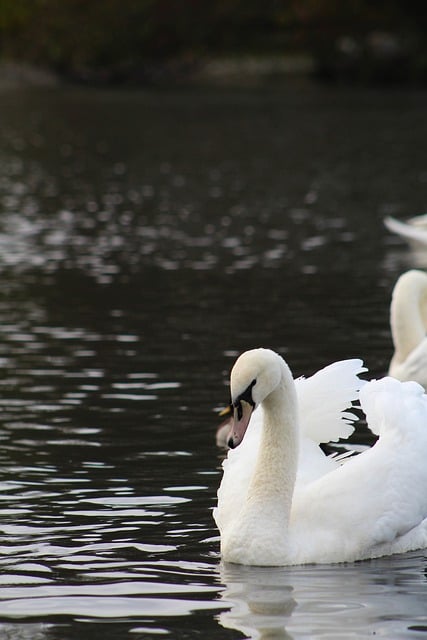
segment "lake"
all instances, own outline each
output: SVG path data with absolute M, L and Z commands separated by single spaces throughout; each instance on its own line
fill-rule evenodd
M 426 551 L 350 565 L 273 568 L 226 566 L 220 564 L 218 534 L 212 519 L 224 452 L 214 443 L 219 411 L 228 401 L 228 374 L 237 354 L 249 348 L 266 345 L 284 354 L 295 376 L 309 375 L 334 360 L 363 357 L 372 377 L 385 375 L 392 352 L 389 319 L 390 294 L 398 275 L 416 263 L 406 243 L 385 229 L 382 219 L 389 214 L 401 219 L 425 212 L 427 203 L 427 91 L 415 90 L 330 87 L 292 80 L 279 86 L 235 88 L 216 87 L 133 91 L 61 87 L 3 90 L 0 95 L 0 411 L 0 636 L 12 640 L 202 638 L 426 638 L 427 628 Z M 371 435 L 362 425 L 352 442 L 370 445 Z

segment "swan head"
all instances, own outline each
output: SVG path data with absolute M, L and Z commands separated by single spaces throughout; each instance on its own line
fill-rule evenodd
M 279 386 L 285 364 L 282 358 L 272 350 L 261 348 L 243 352 L 236 361 L 231 372 L 230 382 L 231 396 L 231 403 L 233 410 L 233 425 L 227 442 L 230 448 L 235 448 L 242 442 L 253 411 Z

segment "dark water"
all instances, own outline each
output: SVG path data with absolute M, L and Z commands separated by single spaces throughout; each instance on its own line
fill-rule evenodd
M 347 566 L 264 569 L 221 566 L 211 512 L 220 478 L 221 452 L 215 447 L 216 409 L 227 403 L 227 373 L 240 350 L 263 345 L 282 351 L 296 375 L 308 374 L 338 358 L 362 356 L 374 377 L 385 373 L 392 350 L 388 321 L 389 296 L 396 277 L 414 262 L 406 245 L 383 228 L 382 218 L 389 213 L 401 218 L 425 212 L 427 196 L 427 92 L 349 90 L 293 85 L 281 89 L 245 90 L 216 89 L 167 92 L 109 92 L 63 88 L 0 93 L 0 568 L 0 638 L 58 640 L 77 638 L 304 638 L 427 637 L 426 557 L 424 552 Z M 370 442 L 363 428 L 358 442 Z

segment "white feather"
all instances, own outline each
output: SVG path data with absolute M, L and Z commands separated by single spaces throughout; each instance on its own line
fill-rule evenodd
M 427 245 L 427 214 L 416 216 L 404 222 L 398 220 L 390 216 L 386 217 L 384 221 L 385 226 L 391 231 L 409 240 L 422 245 Z
M 391 377 L 366 383 L 360 393 L 360 400 L 371 430 L 380 436 L 374 446 L 341 465 L 326 457 L 334 465 L 312 481 L 296 482 L 290 471 L 297 455 L 297 441 L 292 434 L 298 432 L 297 417 L 290 387 L 294 384 L 283 366 L 282 375 L 283 385 L 269 392 L 266 423 L 260 427 L 264 434 L 260 442 L 248 432 L 240 447 L 230 453 L 224 464 L 224 477 L 218 493 L 218 506 L 215 515 L 221 534 L 221 547 L 225 559 L 246 564 L 277 565 L 353 561 L 427 547 L 427 398 L 421 386 L 413 382 L 401 383 Z M 273 401 L 287 407 L 286 416 L 280 413 L 277 424 L 272 424 Z M 242 481 L 240 474 L 245 469 L 242 459 L 255 466 L 251 479 Z M 273 353 L 271 366 L 277 366 L 277 355 Z M 260 467 L 260 461 L 270 460 L 273 464 Z M 317 465 L 317 457 L 312 449 L 312 459 Z M 329 388 L 330 396 L 335 394 L 334 388 Z M 244 444 L 243 454 L 236 455 Z

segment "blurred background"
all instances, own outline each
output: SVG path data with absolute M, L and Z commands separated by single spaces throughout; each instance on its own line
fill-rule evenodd
M 80 0 L 2 0 L 0 20 L 0 56 L 5 59 L 27 62 L 55 71 L 64 77 L 86 82 L 118 82 L 152 83 L 193 80 L 201 74 L 203 78 L 231 74 L 242 79 L 242 72 L 281 74 L 290 70 L 308 71 L 323 79 L 359 82 L 425 82 L 427 77 L 426 15 L 420 0 L 370 2 L 362 0 L 339 2 L 332 0 L 267 0 L 261 3 L 254 0 L 218 0 L 211 2 L 195 0 L 109 0 L 87 3 Z M 232 64 L 244 64 L 237 70 Z

